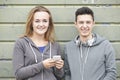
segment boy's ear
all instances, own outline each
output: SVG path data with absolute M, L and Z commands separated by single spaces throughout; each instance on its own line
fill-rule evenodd
M 74 23 L 76 28 L 77 22 L 75 21 Z

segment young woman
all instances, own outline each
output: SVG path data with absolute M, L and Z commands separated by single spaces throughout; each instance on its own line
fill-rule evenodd
M 13 66 L 16 80 L 56 80 L 62 77 L 63 75 L 63 69 L 64 61 L 60 58 L 57 60 L 53 59 L 53 56 L 60 55 L 61 55 L 60 47 L 58 43 L 55 42 L 54 37 L 54 27 L 52 19 L 52 16 L 49 10 L 46 8 L 42 6 L 37 6 L 32 9 L 29 14 L 28 17 L 26 24 L 26 30 L 24 36 L 18 39 L 15 44 L 13 54 Z

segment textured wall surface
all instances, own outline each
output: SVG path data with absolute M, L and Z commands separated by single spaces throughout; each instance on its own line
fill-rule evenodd
M 74 27 L 74 14 L 77 8 L 84 6 L 89 6 L 94 11 L 95 15 L 95 19 L 96 23 L 94 31 L 110 40 L 116 52 L 116 61 L 118 74 L 117 76 L 118 78 L 116 79 L 120 80 L 120 0 L 0 0 L 0 80 L 14 80 L 14 78 L 12 66 L 12 53 L 15 40 L 19 38 L 20 35 L 24 32 L 27 15 L 30 9 L 37 5 L 42 5 L 48 8 L 52 13 L 53 18 L 55 26 L 55 30 L 57 38 L 57 40 L 61 45 L 63 47 L 65 43 L 71 40 L 76 36 L 77 32 L 75 28 Z

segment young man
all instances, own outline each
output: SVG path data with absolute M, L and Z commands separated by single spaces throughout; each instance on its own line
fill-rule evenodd
M 94 14 L 92 10 L 90 8 L 86 7 L 78 8 L 75 14 L 75 26 L 79 33 L 77 37 L 73 40 L 69 42 L 65 45 L 65 80 L 116 80 L 116 68 L 115 57 L 115 53 L 113 48 L 109 41 L 101 37 L 97 34 L 96 33 L 92 33 L 92 29 L 93 29 L 95 23 L 94 20 Z

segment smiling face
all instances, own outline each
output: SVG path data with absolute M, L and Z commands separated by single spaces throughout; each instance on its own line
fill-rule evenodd
M 48 13 L 46 12 L 40 11 L 42 12 L 37 12 L 34 14 L 33 21 L 33 34 L 36 35 L 45 35 L 46 31 L 47 32 L 49 25 L 49 17 L 50 17 Z
M 86 38 L 87 39 L 92 35 L 92 31 L 94 24 L 94 22 L 92 16 L 87 14 L 82 14 L 84 15 L 78 15 L 77 17 L 77 21 L 76 19 L 75 25 L 77 29 L 79 32 L 80 37 L 82 38 Z

